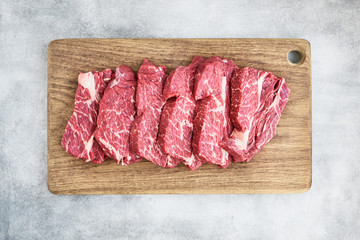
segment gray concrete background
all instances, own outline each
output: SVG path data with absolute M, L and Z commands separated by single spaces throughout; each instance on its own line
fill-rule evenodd
M 360 239 L 360 105 L 360 1 L 227 1 L 151 1 L 21 1 L 2 0 L 0 4 L 0 220 L 0 239 L 239 239 Z M 132 37 L 137 38 L 150 37 L 193 38 L 222 37 L 245 38 L 306 38 L 312 43 L 313 114 L 313 185 L 309 192 L 302 194 L 264 195 L 214 195 L 86 196 L 55 196 L 48 191 L 46 181 L 46 134 L 46 96 L 47 44 L 52 40 L 60 38 L 106 38 Z

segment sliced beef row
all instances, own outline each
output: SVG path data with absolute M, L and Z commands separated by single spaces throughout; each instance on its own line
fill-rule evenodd
M 289 97 L 290 90 L 283 78 L 279 78 L 270 72 L 266 72 L 253 68 L 238 68 L 232 61 L 215 56 L 207 59 L 196 56 L 189 66 L 179 66 L 167 76 L 165 66 L 155 66 L 145 58 L 136 76 L 129 66 L 119 66 L 113 74 L 110 68 L 100 72 L 79 73 L 78 86 L 75 97 L 75 109 L 66 127 L 61 143 L 66 152 L 85 161 L 100 163 L 108 156 L 120 163 L 127 165 L 146 159 L 162 167 L 173 168 L 181 162 L 193 171 L 205 163 L 215 164 L 226 169 L 233 159 L 236 162 L 247 162 L 268 143 L 275 134 L 276 128 Z

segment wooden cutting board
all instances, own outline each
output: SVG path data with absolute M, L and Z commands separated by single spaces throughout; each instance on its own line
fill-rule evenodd
M 48 187 L 51 192 L 57 194 L 206 194 L 261 193 L 295 193 L 307 191 L 311 188 L 312 174 L 311 70 L 310 45 L 308 41 L 299 39 L 63 39 L 50 42 L 48 50 Z M 127 64 L 137 72 L 142 62 L 142 58 L 146 58 L 157 65 L 165 64 L 169 72 L 179 65 L 188 65 L 195 54 L 205 57 L 216 55 L 233 60 L 239 67 L 248 66 L 274 72 L 275 75 L 284 77 L 291 90 L 290 98 L 279 123 L 275 137 L 248 163 L 233 163 L 226 170 L 216 166 L 205 164 L 195 171 L 191 171 L 182 165 L 172 169 L 164 169 L 146 161 L 128 166 L 122 166 L 109 159 L 98 165 L 73 158 L 64 151 L 60 143 L 66 124 L 73 112 L 78 73 L 109 68 L 115 69 L 118 65 Z M 298 64 L 291 64 L 287 58 L 288 52 L 296 49 L 303 56 Z

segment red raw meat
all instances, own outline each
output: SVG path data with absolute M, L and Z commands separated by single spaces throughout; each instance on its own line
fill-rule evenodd
M 232 128 L 228 115 L 229 109 L 229 79 L 235 66 L 232 61 L 216 57 L 212 57 L 201 63 L 195 76 L 195 83 L 194 94 L 197 101 L 195 110 L 196 114 L 193 122 L 194 126 L 192 143 L 192 147 L 195 157 L 206 163 L 216 164 L 225 168 L 231 163 L 231 158 L 227 152 L 218 145 L 222 140 L 227 138 Z
M 286 83 L 284 78 L 278 78 L 270 72 L 266 72 L 253 68 L 246 67 L 241 69 L 236 69 L 231 80 L 231 109 L 230 116 L 235 128 L 229 138 L 221 142 L 221 146 L 233 156 L 235 162 L 248 162 L 275 135 L 276 127 L 280 119 L 281 114 L 289 98 L 290 90 Z
M 157 142 L 157 138 L 161 113 L 165 100 L 162 94 L 164 80 L 167 78 L 165 66 L 155 66 L 147 60 L 145 58 L 139 70 L 136 97 L 137 114 L 130 133 L 130 150 L 142 157 L 162 167 L 175 167 L 180 161 L 180 159 L 174 158 L 164 153 Z
M 180 66 L 170 73 L 165 83 L 163 92 L 165 99 L 169 100 L 165 104 L 162 114 L 159 129 L 158 142 L 165 153 L 179 159 L 181 159 L 184 164 L 193 170 L 202 165 L 201 161 L 193 156 L 191 144 L 193 125 L 193 118 L 195 107 L 195 100 L 193 96 L 194 74 L 198 66 L 204 59 L 196 55 L 189 66 Z
M 101 147 L 105 154 L 123 165 L 127 165 L 132 163 L 141 161 L 143 159 L 135 157 L 135 154 L 131 154 L 129 150 L 129 141 L 130 129 L 135 117 L 135 98 L 136 78 L 134 73 L 130 67 L 124 65 L 116 68 L 114 79 L 109 83 L 100 102 L 99 109 L 99 114 L 97 120 L 97 127 L 95 131 L 95 138 Z
M 231 163 L 232 159 L 236 162 L 247 162 L 269 142 L 275 134 L 277 124 L 290 96 L 290 90 L 283 78 L 278 78 L 273 73 L 247 67 L 239 69 L 232 61 L 215 56 L 208 59 L 195 56 L 190 66 L 178 66 L 167 78 L 165 66 L 156 66 L 144 59 L 138 73 L 138 80 L 129 66 L 117 67 L 114 75 L 110 69 L 99 72 L 80 73 L 75 98 L 75 109 L 66 127 L 61 143 L 66 152 L 85 161 L 100 163 L 108 156 L 125 165 L 140 161 L 144 158 L 162 167 L 173 168 L 181 162 L 194 171 L 204 163 L 210 163 L 225 168 Z
M 95 163 L 100 163 L 104 161 L 104 153 L 94 138 L 94 131 L 96 127 L 96 123 L 98 112 L 98 104 L 107 85 L 107 82 L 111 80 L 112 73 L 111 69 L 107 69 L 101 72 L 96 72 L 80 73 L 78 77 L 78 87 L 75 96 L 75 106 L 74 111 L 66 126 L 64 135 L 63 135 L 61 143 L 65 151 L 77 158 L 81 158 L 86 162 L 91 161 Z

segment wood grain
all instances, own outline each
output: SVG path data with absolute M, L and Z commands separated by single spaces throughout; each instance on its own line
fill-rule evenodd
M 48 187 L 51 192 L 57 194 L 210 194 L 243 193 L 294 193 L 307 191 L 311 187 L 312 171 L 311 72 L 310 45 L 306 40 L 296 39 L 63 39 L 50 42 L 48 50 Z M 80 71 L 100 70 L 110 67 L 114 70 L 118 65 L 127 64 L 137 71 L 142 63 L 142 58 L 147 58 L 156 65 L 165 64 L 169 72 L 179 65 L 189 65 L 194 55 L 209 57 L 215 55 L 231 59 L 239 66 L 250 66 L 272 72 L 278 76 L 285 77 L 291 91 L 290 98 L 279 123 L 275 137 L 248 163 L 232 163 L 227 170 L 213 165 L 204 165 L 194 172 L 182 165 L 172 169 L 164 169 L 146 161 L 128 166 L 117 165 L 113 160 L 107 160 L 99 165 L 84 162 L 68 155 L 63 149 L 60 143 L 67 122 L 73 112 L 75 91 L 77 87 L 77 76 Z M 292 50 L 297 50 L 302 53 L 303 59 L 299 64 L 292 64 L 287 59 L 287 53 Z

